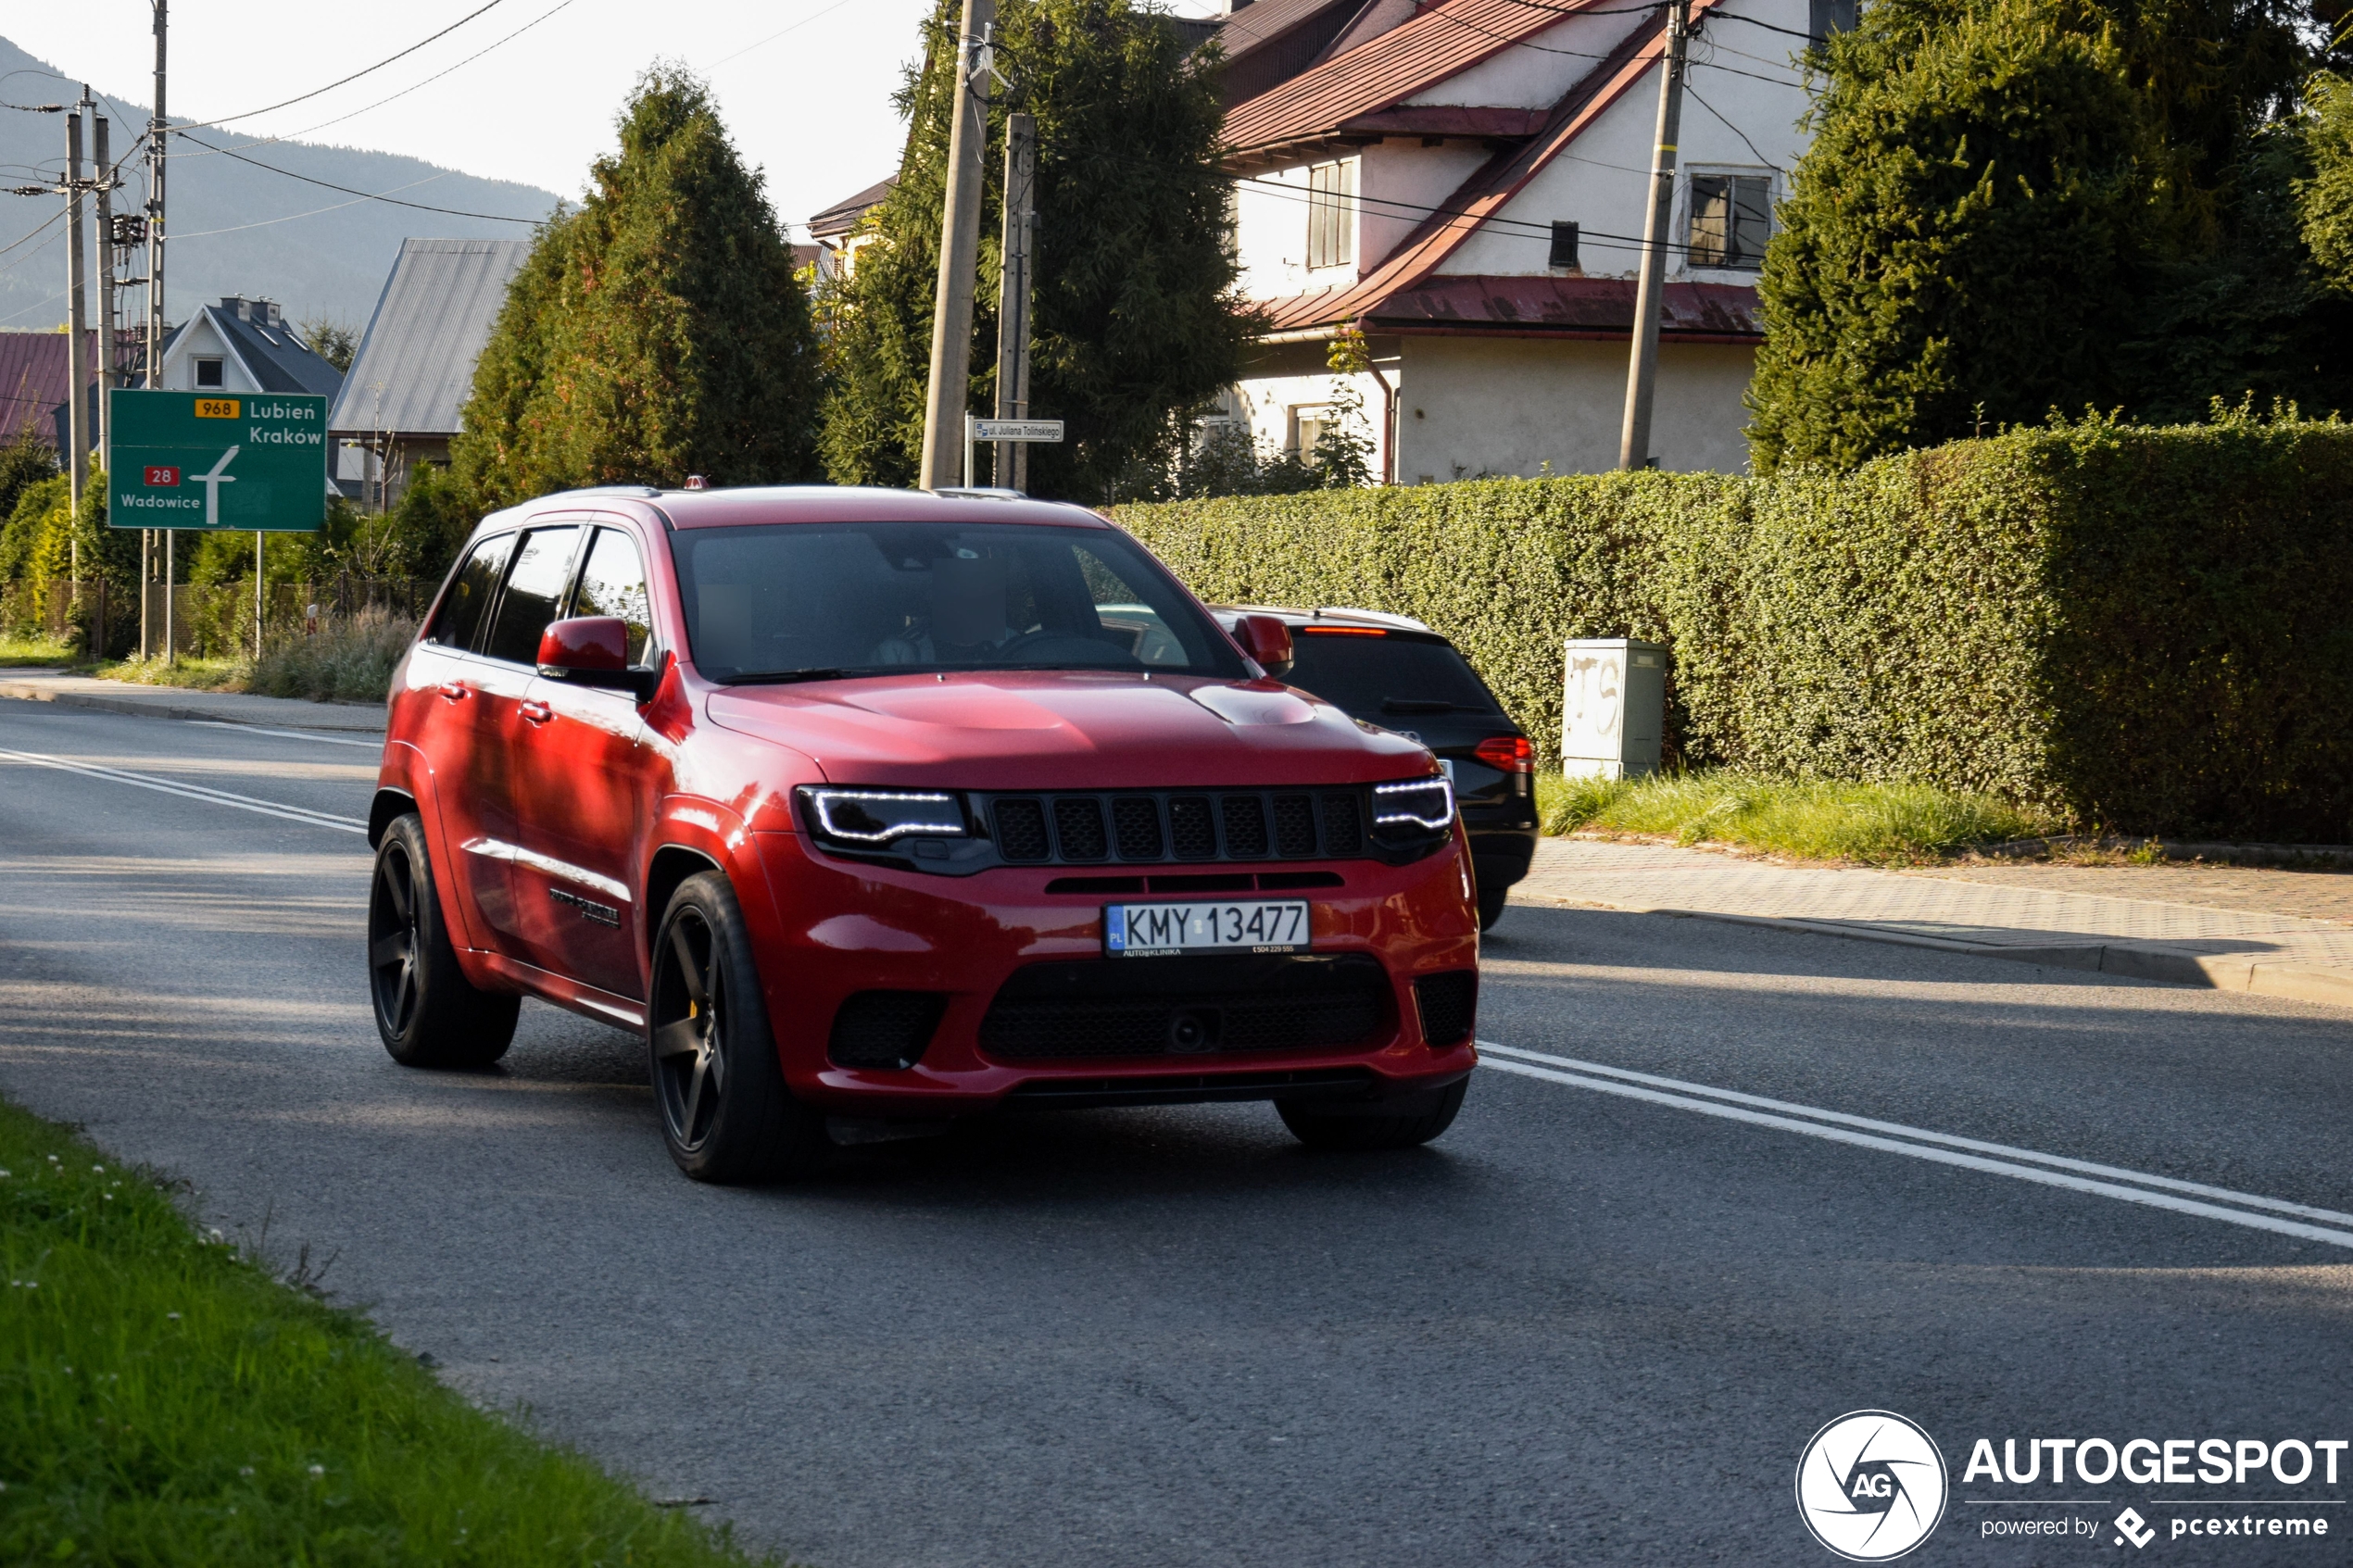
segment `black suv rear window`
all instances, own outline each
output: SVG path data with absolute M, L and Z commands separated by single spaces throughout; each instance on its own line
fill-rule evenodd
M 1294 628 L 1295 663 L 1285 682 L 1324 698 L 1353 715 L 1377 722 L 1402 716 L 1452 712 L 1500 714 L 1500 706 L 1462 656 L 1448 643 L 1405 636 L 1338 633 Z

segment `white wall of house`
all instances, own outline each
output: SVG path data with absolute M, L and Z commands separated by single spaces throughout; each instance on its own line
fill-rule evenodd
M 1614 15 L 1572 18 L 1525 41 L 1522 45 L 1501 49 L 1485 60 L 1404 101 L 1418 105 L 1462 105 L 1505 107 L 1551 108 L 1574 81 L 1609 51 L 1645 19 L 1632 6 L 1604 6 Z
M 200 311 L 174 339 L 167 352 L 160 380 L 163 389 L 197 390 L 197 361 L 219 360 L 221 367 L 220 391 L 252 394 L 264 390 L 212 323 L 207 311 Z
M 1428 209 L 1445 207 L 1464 182 L 1487 163 L 1492 155 L 1481 141 L 1449 138 L 1437 146 L 1423 146 L 1419 138 L 1398 137 L 1365 149 L 1359 159 L 1358 274 L 1369 273 L 1387 258 L 1422 220 Z
M 1383 395 L 1384 383 L 1393 392 L 1401 383 L 1402 364 L 1377 364 L 1375 371 L 1338 374 L 1324 368 L 1326 349 L 1322 344 L 1278 345 L 1264 352 L 1249 376 L 1228 394 L 1223 412 L 1244 422 L 1262 453 L 1301 452 L 1301 421 L 1343 417 L 1353 421 L 1350 427 L 1372 445 L 1367 465 L 1377 480 L 1384 471 L 1388 441 L 1383 426 L 1389 403 Z M 1343 414 L 1353 395 L 1355 412 Z
M 1478 337 L 1419 337 L 1404 339 L 1399 420 L 1399 481 L 1411 483 L 1481 476 L 1556 474 L 1603 472 L 1617 466 L 1629 347 L 1624 343 Z M 1754 350 L 1746 346 L 1662 344 L 1653 444 L 1662 469 L 1743 472 L 1748 466 L 1743 397 L 1753 372 Z

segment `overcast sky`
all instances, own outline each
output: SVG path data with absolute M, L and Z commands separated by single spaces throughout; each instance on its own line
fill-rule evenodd
M 657 58 L 681 60 L 711 79 L 726 122 L 748 161 L 764 166 L 778 215 L 795 223 L 894 170 L 901 132 L 889 102 L 929 0 L 497 0 L 487 12 L 385 69 L 280 112 L 232 121 L 234 130 L 403 153 L 470 173 L 522 181 L 575 197 L 593 157 L 613 146 L 612 119 L 635 76 Z M 371 6 L 288 0 L 175 0 L 170 8 L 169 110 L 199 120 L 243 114 L 315 89 L 393 55 L 479 8 L 483 0 L 420 0 L 416 5 Z M 143 0 L 69 0 L 10 6 L 0 30 L 22 49 L 104 92 L 142 97 L 152 92 L 152 11 Z M 1222 9 L 1216 0 L 1176 0 L 1167 8 L 1196 17 Z M 0 82 L 0 100 L 31 102 L 42 88 Z M 413 85 L 416 90 L 375 108 L 366 107 Z

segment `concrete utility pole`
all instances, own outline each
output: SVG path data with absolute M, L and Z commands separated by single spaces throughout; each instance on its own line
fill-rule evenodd
M 1646 219 L 1620 454 L 1620 468 L 1630 471 L 1653 465 L 1651 442 L 1666 255 L 1675 189 L 1680 107 L 1689 31 L 1689 0 L 1673 0 L 1667 10 L 1667 45 L 1664 60 L 1652 178 L 1652 205 Z
M 988 38 L 993 29 L 997 0 L 963 0 L 962 32 L 957 48 L 949 161 L 920 483 L 925 489 L 952 488 L 963 483 L 960 470 L 967 399 L 978 235 L 988 126 Z
M 1023 112 L 1008 116 L 1000 291 L 996 417 L 1001 420 L 1025 419 L 1028 412 L 1035 224 L 1036 128 L 1034 117 Z M 1000 487 L 1026 491 L 1028 443 L 995 443 L 994 483 Z
M 82 106 L 90 102 L 85 86 L 83 101 L 67 115 L 67 159 L 65 178 L 68 218 L 69 314 L 69 462 L 70 503 L 78 518 L 87 475 L 90 438 L 86 389 L 89 370 L 85 340 L 87 319 L 82 156 Z M 79 588 L 78 528 L 71 534 L 69 582 Z
M 160 388 L 165 313 L 166 76 L 167 0 L 152 0 L 155 44 L 154 103 L 148 135 L 149 187 L 146 206 L 147 232 L 146 327 L 145 337 L 145 385 L 149 389 Z M 141 598 L 141 659 L 152 658 L 148 609 L 153 578 L 154 530 L 143 531 L 143 567 Z M 165 646 L 171 651 L 172 616 L 170 591 L 171 570 L 170 533 L 165 533 Z
M 116 383 L 116 273 L 111 195 L 115 183 L 110 161 L 109 125 L 106 117 L 93 115 L 94 233 L 99 261 L 97 445 L 101 466 L 110 469 L 110 391 Z

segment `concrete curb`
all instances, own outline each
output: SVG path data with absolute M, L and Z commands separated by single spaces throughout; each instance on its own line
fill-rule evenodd
M 1723 922 L 2097 972 L 2146 981 L 2216 989 L 2241 990 L 2353 1010 L 2353 973 L 2303 963 L 2270 961 L 2249 954 L 2207 954 L 2161 944 L 2120 942 L 2006 946 L 1924 936 L 1872 925 L 1574 899 L 1515 892 L 1514 901 L 1544 907 L 1597 909 Z
M 204 703 L 200 693 L 154 697 L 69 692 L 62 693 L 29 684 L 0 682 L 0 698 L 45 702 L 59 706 L 130 716 L 188 721 L 201 721 L 264 727 L 275 725 L 328 731 L 382 734 L 387 726 L 380 711 L 371 708 L 322 704 L 306 705 L 318 710 L 289 715 L 259 714 L 230 705 Z

